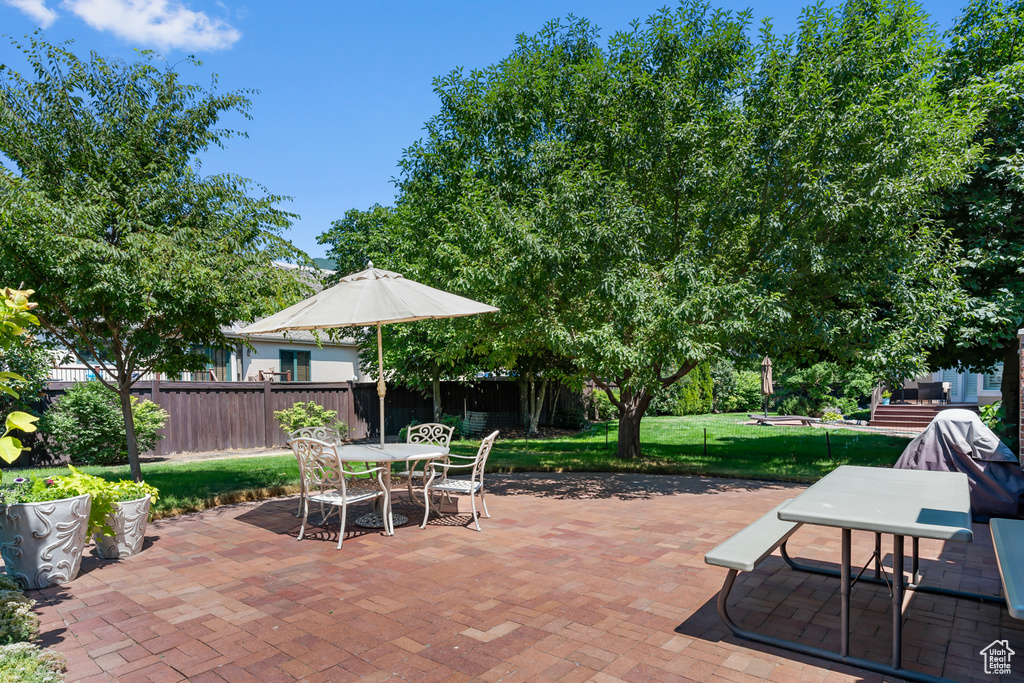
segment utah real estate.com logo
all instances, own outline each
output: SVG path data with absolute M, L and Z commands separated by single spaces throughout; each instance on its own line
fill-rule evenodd
M 984 659 L 984 673 L 991 675 L 1011 675 L 1011 670 L 1010 658 L 1016 653 L 1009 647 L 1008 640 L 995 640 L 979 652 Z

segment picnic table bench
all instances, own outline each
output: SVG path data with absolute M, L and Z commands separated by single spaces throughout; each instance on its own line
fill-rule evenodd
M 1016 619 L 1024 619 L 1024 520 L 993 518 L 989 522 L 999 571 L 1002 582 L 1004 595 L 1009 614 Z
M 773 425 L 786 422 L 800 421 L 802 426 L 811 426 L 812 424 L 820 422 L 820 418 L 814 418 L 806 416 L 790 415 L 780 415 L 766 416 L 758 414 L 748 414 L 749 418 L 761 424 Z

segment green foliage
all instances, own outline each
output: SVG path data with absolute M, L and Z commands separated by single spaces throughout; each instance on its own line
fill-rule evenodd
M 3 288 L 0 298 L 0 397 L 4 397 L 3 402 L 9 404 L 11 399 L 19 400 L 19 393 L 30 381 L 10 368 L 8 354 L 11 348 L 22 341 L 27 335 L 28 326 L 38 324 L 38 318 L 30 312 L 37 304 L 28 300 L 34 290 L 16 290 L 9 288 Z M 0 437 L 0 458 L 9 463 L 14 462 L 25 449 L 19 439 L 10 435 L 11 431 L 18 429 L 28 432 L 35 431 L 35 423 L 36 418 L 22 411 L 12 411 L 10 406 L 0 403 L 0 415 L 4 415 L 4 430 Z
M 291 408 L 273 412 L 274 416 L 278 421 L 285 432 L 290 433 L 302 428 L 315 427 L 331 427 L 336 429 L 343 438 L 347 437 L 349 429 L 347 423 L 338 419 L 337 411 L 329 410 L 313 401 L 304 403 L 300 401 L 293 404 Z
M 17 643 L 0 647 L 0 683 L 59 683 L 65 680 L 64 672 L 66 665 L 64 657 L 58 653 L 41 649 L 29 643 Z
M 414 419 L 415 420 L 411 420 L 407 426 L 401 428 L 399 432 L 399 441 L 404 443 L 406 441 L 409 428 L 421 424 L 419 421 Z
M 859 402 L 866 402 L 874 382 L 871 373 L 861 368 L 844 368 L 834 362 L 822 362 L 810 366 L 782 372 L 778 382 L 778 397 L 780 410 L 790 414 L 820 416 L 825 409 L 831 407 L 844 414 L 855 411 Z M 799 410 L 805 412 L 793 412 Z
M 465 427 L 465 420 L 457 415 L 444 415 L 441 420 L 442 424 L 453 428 L 453 438 L 462 438 L 466 436 Z
M 991 429 L 998 432 L 1001 428 L 1001 424 L 1005 415 L 1005 411 L 1000 400 L 991 404 L 983 405 L 979 405 L 980 419 Z
M 843 420 L 843 414 L 842 412 L 832 408 L 828 408 L 822 412 L 821 419 L 824 422 L 839 422 Z
M 713 383 L 713 411 L 717 413 L 726 412 L 726 408 L 731 398 L 735 395 L 737 388 L 737 378 L 735 366 L 732 361 L 719 359 L 711 365 L 711 372 Z
M 36 605 L 36 601 L 26 597 L 17 581 L 6 574 L 0 574 L 0 645 L 5 645 L 33 640 L 38 636 L 39 628 L 39 618 L 32 612 L 32 608 Z
M 10 381 L 9 387 L 15 391 L 17 397 L 0 392 L 0 417 L 15 410 L 30 411 L 32 405 L 44 395 L 53 361 L 53 356 L 49 348 L 38 340 L 28 336 L 23 336 L 6 349 L 0 357 L 0 372 L 9 372 L 17 374 L 20 379 Z
M 606 392 L 602 389 L 595 388 L 589 395 L 589 403 L 594 415 L 594 420 L 601 421 L 611 419 L 617 419 L 619 416 L 619 410 L 608 397 Z
M 183 82 L 179 74 L 148 51 L 135 63 L 107 60 L 95 54 L 81 60 L 68 49 L 34 37 L 24 46 L 12 40 L 30 66 L 28 78 L 7 67 L 0 68 L 0 152 L 15 170 L 0 169 L 0 281 L 40 283 L 36 296 L 45 314 L 38 316 L 43 329 L 63 344 L 127 402 L 131 385 L 151 370 L 173 375 L 205 367 L 206 357 L 199 349 L 225 346 L 224 328 L 273 311 L 309 291 L 296 272 L 273 267 L 273 260 L 306 260 L 281 234 L 293 217 L 276 206 L 286 198 L 267 194 L 246 179 L 230 174 L 202 175 L 200 158 L 209 148 L 222 146 L 237 133 L 218 127 L 222 116 L 248 115 L 250 103 L 244 93 L 220 93 Z M 127 447 L 135 478 L 141 478 L 137 452 L 145 446 L 131 439 Z
M 47 444 L 57 455 L 69 458 L 72 462 L 87 464 L 113 464 L 128 461 L 128 451 L 123 418 L 117 395 L 98 381 L 75 383 L 47 410 L 40 423 L 41 430 L 47 437 Z M 167 412 L 153 402 L 132 397 L 131 403 L 137 442 L 141 450 L 151 450 L 162 436 L 157 432 L 166 424 Z
M 713 404 L 713 394 L 714 384 L 709 363 L 701 363 L 683 378 L 678 384 L 678 397 L 675 408 L 675 415 L 690 415 L 705 414 L 711 412 Z
M 122 480 L 115 482 L 109 482 L 108 486 L 112 500 L 116 503 L 137 500 L 149 495 L 152 503 L 159 499 L 159 492 L 157 488 L 144 482 L 138 482 L 131 480 Z
M 957 275 L 967 298 L 932 357 L 933 367 L 960 367 L 986 373 L 998 362 L 1004 362 L 1004 372 L 1014 378 L 1018 362 L 1016 333 L 1024 324 L 1024 132 L 1024 1 L 971 0 L 954 26 L 946 35 L 946 45 L 938 78 L 942 90 L 950 100 L 972 103 L 984 116 L 984 122 L 975 133 L 975 140 L 985 145 L 985 154 L 966 181 L 942 193 L 942 217 L 964 249 L 964 256 L 957 265 Z M 1001 398 L 1007 409 L 1002 432 L 1015 435 L 1019 411 L 1019 383 L 1004 381 Z
M 761 409 L 764 405 L 761 390 L 761 375 L 758 371 L 741 370 L 736 372 L 736 385 L 734 393 L 726 398 L 723 404 L 723 412 L 744 412 Z
M 15 479 L 12 484 L 0 488 L 0 502 L 5 505 L 54 501 L 88 494 L 92 497 L 89 522 L 89 534 L 99 531 L 112 535 L 112 531 L 106 523 L 106 517 L 113 512 L 115 501 L 114 490 L 109 482 L 99 477 L 81 472 L 72 466 L 68 466 L 70 474 L 47 477 L 20 477 Z
M 936 340 L 955 307 L 954 250 L 934 215 L 936 190 L 959 181 L 977 158 L 971 111 L 942 100 L 934 79 L 940 43 L 921 10 L 900 1 L 850 0 L 836 10 L 819 4 L 804 10 L 799 33 L 778 38 L 768 25 L 752 43 L 749 13 L 732 14 L 689 0 L 604 39 L 584 19 L 550 23 L 536 36 L 521 36 L 509 57 L 478 72 L 455 71 L 435 81 L 441 111 L 426 124 L 426 137 L 405 150 L 394 212 L 350 220 L 338 241 L 425 282 L 495 304 L 502 313 L 432 326 L 422 367 L 474 357 L 491 368 L 522 368 L 523 359 L 541 358 L 548 369 L 618 387 L 620 456 L 639 457 L 639 421 L 654 398 L 700 364 L 722 355 L 724 349 L 813 361 L 832 358 L 897 371 L 922 365 L 922 347 Z

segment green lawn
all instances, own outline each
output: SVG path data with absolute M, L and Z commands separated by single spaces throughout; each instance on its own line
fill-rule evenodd
M 641 436 L 644 458 L 626 461 L 615 458 L 616 423 L 607 424 L 607 446 L 604 424 L 585 434 L 542 440 L 498 440 L 489 458 L 489 472 L 625 472 L 702 475 L 812 482 L 842 464 L 885 466 L 895 463 L 909 439 L 849 431 L 796 427 L 762 427 L 742 424 L 743 415 L 709 415 L 703 416 L 646 418 L 642 424 Z M 298 468 L 291 455 L 179 463 L 157 463 L 144 465 L 145 480 L 161 490 L 161 498 L 154 507 L 157 517 L 198 510 L 220 504 L 298 492 Z M 128 478 L 127 466 L 115 467 L 85 467 L 81 470 L 109 479 Z M 474 454 L 478 441 L 457 441 L 452 448 L 458 454 Z M 20 474 L 18 470 L 7 470 L 3 475 L 5 482 Z M 55 469 L 30 471 L 36 476 L 62 472 Z M 704 429 L 707 433 L 707 453 L 704 449 Z

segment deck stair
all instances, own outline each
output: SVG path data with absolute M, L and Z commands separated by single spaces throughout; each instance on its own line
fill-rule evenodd
M 921 431 L 929 425 L 932 420 L 940 411 L 950 409 L 966 409 L 978 412 L 977 404 L 960 404 L 894 404 L 877 406 L 870 422 L 870 426 L 911 431 Z

